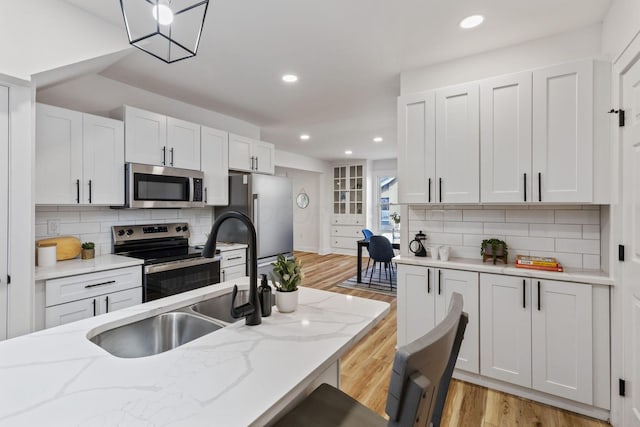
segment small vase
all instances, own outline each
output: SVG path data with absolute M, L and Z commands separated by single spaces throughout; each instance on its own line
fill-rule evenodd
M 81 259 L 93 259 L 95 256 L 95 249 L 82 249 L 81 252 Z
M 294 291 L 288 292 L 276 291 L 276 305 L 280 313 L 289 313 L 295 311 L 298 305 L 298 290 Z

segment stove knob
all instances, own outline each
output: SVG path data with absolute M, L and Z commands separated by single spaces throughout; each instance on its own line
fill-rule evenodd
M 118 231 L 118 236 L 123 236 L 125 233 L 125 231 L 121 229 L 121 230 Z
M 179 226 L 178 225 L 175 229 L 176 232 L 180 232 L 181 231 L 181 227 Z
M 189 230 L 188 227 L 189 226 L 183 226 L 182 229 L 183 232 L 185 232 Z
M 126 232 L 127 235 L 130 236 L 135 232 L 131 229 L 128 229 Z

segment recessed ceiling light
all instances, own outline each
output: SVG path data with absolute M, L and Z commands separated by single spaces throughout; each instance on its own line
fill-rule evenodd
M 287 74 L 282 76 L 282 80 L 285 82 L 290 83 L 294 83 L 298 81 L 298 76 L 293 74 Z
M 374 137 L 373 140 L 374 142 L 378 143 L 383 141 L 383 138 L 381 137 Z
M 469 29 L 474 28 L 478 26 L 483 23 L 484 19 L 484 16 L 480 15 L 473 15 L 465 18 L 459 23 L 459 26 L 464 29 Z
M 310 136 L 307 134 L 301 134 L 300 137 L 301 140 L 305 141 L 310 139 Z
M 352 150 L 346 150 L 345 153 L 346 155 L 350 155 L 353 154 Z

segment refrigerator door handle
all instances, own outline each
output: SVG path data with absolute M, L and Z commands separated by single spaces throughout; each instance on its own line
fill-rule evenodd
M 253 198 L 252 207 L 252 220 L 254 224 L 254 227 L 258 228 L 259 212 L 259 195 L 257 194 L 252 194 L 252 200 Z

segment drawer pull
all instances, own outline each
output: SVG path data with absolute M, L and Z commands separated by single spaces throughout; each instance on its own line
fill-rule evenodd
M 523 279 L 522 284 L 523 288 L 523 301 L 522 299 L 523 308 L 526 308 L 526 279 Z
M 85 289 L 96 287 L 100 286 L 113 284 L 117 282 L 114 280 L 109 281 L 95 284 L 87 285 L 85 287 Z
M 541 311 L 541 285 L 539 280 L 537 283 L 537 307 L 538 311 Z
M 93 307 L 93 316 L 96 316 L 96 299 L 93 299 L 92 303 Z
M 109 298 L 108 294 L 105 298 L 105 303 L 106 313 L 109 313 Z
M 430 294 L 431 292 L 430 274 L 430 269 L 428 269 L 427 272 L 427 293 Z
M 244 258 L 241 256 L 237 256 L 233 257 L 227 258 L 228 261 L 240 259 Z

